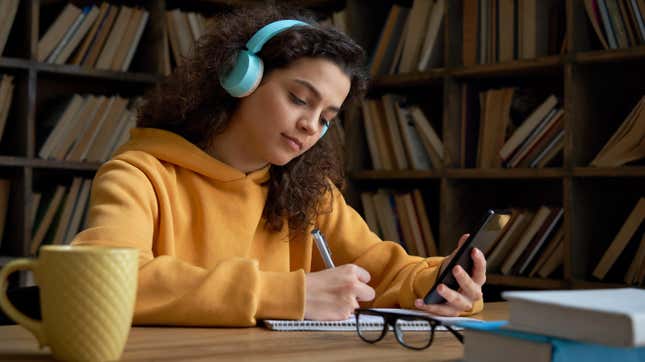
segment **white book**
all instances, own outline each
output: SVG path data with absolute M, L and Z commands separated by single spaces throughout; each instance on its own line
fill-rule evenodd
M 553 95 L 550 95 L 540 106 L 536 108 L 520 126 L 514 132 L 505 143 L 499 152 L 500 157 L 505 161 L 509 159 L 514 151 L 524 142 L 534 128 L 546 117 L 550 110 L 556 106 L 558 102 L 557 98 Z
M 50 133 L 40 150 L 38 156 L 43 159 L 47 159 L 49 157 L 56 146 L 61 140 L 62 135 L 70 131 L 76 118 L 76 116 L 85 102 L 84 98 L 78 94 L 74 94 L 70 100 L 62 115 L 59 118 L 54 128 Z
M 143 13 L 140 19 L 136 33 L 133 41 L 129 49 L 125 59 L 120 70 L 123 71 L 127 71 L 129 67 L 138 46 L 149 17 L 149 12 L 144 10 L 140 10 L 144 12 Z
M 551 211 L 549 207 L 541 206 L 525 231 L 515 245 L 513 249 L 502 265 L 501 270 L 502 274 L 509 275 L 513 266 L 517 261 L 547 218 Z
M 645 346 L 645 290 L 630 288 L 545 291 L 511 291 L 503 292 L 502 296 L 510 302 L 510 328 L 533 333 L 543 334 L 585 342 L 622 347 Z
M 344 320 L 336 321 L 300 320 L 264 320 L 264 325 L 271 330 L 278 331 L 356 331 L 356 317 L 352 316 Z M 473 322 L 483 322 L 477 319 L 464 317 L 448 317 L 438 316 L 417 310 L 386 308 L 374 308 L 371 310 L 400 314 L 409 317 L 419 316 L 437 319 L 446 325 L 450 325 L 453 329 L 462 330 L 456 324 L 464 321 Z M 377 316 L 361 316 L 361 327 L 373 330 L 382 330 L 383 326 L 383 319 Z M 413 320 L 400 322 L 403 323 L 403 330 L 412 331 L 429 331 L 430 329 L 427 323 Z M 443 326 L 439 326 L 434 330 L 439 331 L 445 331 L 448 329 Z
M 13 97 L 14 83 L 13 84 L 14 77 L 10 75 L 3 75 L 0 81 L 0 140 L 1 140 L 6 126 L 6 122 L 10 111 Z
M 70 39 L 64 46 L 58 55 L 54 58 L 52 58 L 52 62 L 58 64 L 64 64 L 72 53 L 78 46 L 81 41 L 85 36 L 95 22 L 99 14 L 99 9 L 95 6 L 93 6 L 87 10 L 84 10 L 84 17 L 82 21 L 73 32 Z
M 64 239 L 64 241 L 68 243 L 72 241 L 72 240 L 78 232 L 81 225 L 82 218 L 86 211 L 90 193 L 91 187 L 92 179 L 85 179 L 82 183 L 78 196 L 74 205 L 72 214 Z
M 414 121 L 412 114 L 409 108 L 404 108 L 399 104 L 396 108 L 400 127 L 401 129 L 401 133 L 410 163 L 412 169 L 419 170 L 430 170 L 433 166 L 428 154 L 424 146 L 419 132 Z M 436 165 L 438 168 L 440 165 Z
M 3 0 L 0 6 L 1 13 L 0 20 L 2 20 L 2 24 L 0 24 L 0 55 L 2 54 L 11 30 L 12 26 L 14 22 L 19 3 L 19 0 Z
M 48 63 L 55 63 L 56 60 L 63 51 L 63 50 L 68 44 L 83 22 L 87 14 L 84 10 L 77 17 L 74 22 L 66 31 L 63 37 L 59 42 L 54 49 L 48 56 L 45 61 Z
M 437 45 L 442 44 L 438 39 L 442 33 L 440 30 L 445 10 L 445 0 L 438 0 L 432 8 L 427 28 L 426 35 L 422 49 L 417 69 L 419 71 L 425 71 L 430 63 L 431 58 L 436 56 L 440 49 Z
M 82 12 L 82 10 L 69 2 L 53 23 L 47 30 L 43 37 L 39 40 L 37 48 L 37 60 L 43 62 L 59 43 L 65 35 L 68 29 Z

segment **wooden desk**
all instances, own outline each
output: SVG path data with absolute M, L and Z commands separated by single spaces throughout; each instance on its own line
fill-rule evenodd
M 373 345 L 364 342 L 353 332 L 276 332 L 261 328 L 211 328 L 133 327 L 121 360 L 128 361 L 148 360 L 153 361 L 203 360 L 260 361 L 355 361 L 359 360 L 374 361 L 454 361 L 463 357 L 463 346 L 448 332 L 437 332 L 432 346 L 424 351 L 412 351 L 400 346 L 391 332 L 381 341 Z M 20 326 L 1 326 L 0 331 L 0 360 L 19 361 L 46 361 L 52 359 L 48 349 L 38 350 L 36 339 Z M 474 317 L 485 320 L 508 319 L 508 305 L 504 302 L 499 303 L 487 303 L 484 312 Z

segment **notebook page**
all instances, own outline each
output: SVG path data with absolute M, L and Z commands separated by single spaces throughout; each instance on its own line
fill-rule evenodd
M 271 330 L 278 331 L 356 331 L 356 319 L 353 315 L 347 319 L 339 321 L 294 320 L 264 320 L 265 326 Z M 381 308 L 374 308 L 374 310 L 407 315 L 429 316 L 451 326 L 462 321 L 483 322 L 478 319 L 463 317 L 446 317 L 433 315 L 422 311 L 405 309 Z M 379 330 L 383 328 L 382 321 L 378 316 L 365 316 L 361 318 L 362 327 L 369 329 Z M 403 325 L 403 330 L 429 330 L 427 324 L 413 321 L 406 321 Z M 437 331 L 443 331 L 448 330 L 444 327 L 440 326 L 435 329 Z M 461 327 L 453 326 L 454 329 L 462 329 Z

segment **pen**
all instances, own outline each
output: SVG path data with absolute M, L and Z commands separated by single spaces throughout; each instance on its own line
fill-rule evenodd
M 314 240 L 319 251 L 325 264 L 326 268 L 334 268 L 335 266 L 331 257 L 331 253 L 329 249 L 326 241 L 319 229 L 315 229 L 310 233 L 312 233 Z

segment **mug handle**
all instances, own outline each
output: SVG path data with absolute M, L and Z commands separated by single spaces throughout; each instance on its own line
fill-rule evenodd
M 32 259 L 23 258 L 11 261 L 0 271 L 0 306 L 8 316 L 31 332 L 35 336 L 39 343 L 41 348 L 47 344 L 45 336 L 43 332 L 42 322 L 31 318 L 20 312 L 11 302 L 8 298 L 6 293 L 8 285 L 7 281 L 10 274 L 19 270 L 34 270 L 37 263 L 37 261 Z

